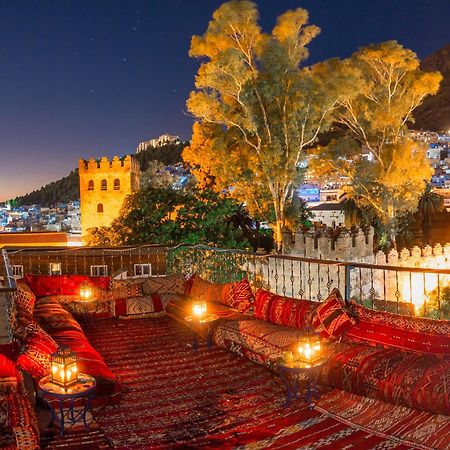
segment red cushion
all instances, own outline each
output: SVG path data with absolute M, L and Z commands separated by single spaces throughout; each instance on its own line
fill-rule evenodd
M 116 377 L 107 366 L 102 357 L 89 343 L 83 332 L 75 330 L 60 330 L 53 333 L 53 337 L 59 346 L 66 345 L 77 355 L 77 365 L 79 371 L 93 376 L 97 379 L 103 378 L 102 379 L 114 382 Z
M 192 280 L 192 284 L 189 293 L 190 297 L 194 298 L 198 298 L 206 301 L 207 302 L 219 302 L 227 305 L 227 300 L 228 294 L 234 283 L 215 283 L 205 280 L 198 276 L 194 276 Z
M 33 323 L 27 326 L 23 343 L 17 363 L 21 368 L 30 374 L 33 378 L 38 379 L 49 374 L 51 369 L 51 354 L 57 351 L 58 346 L 56 343 L 39 325 Z
M 323 384 L 349 391 L 356 394 L 435 413 L 450 415 L 450 359 L 431 355 L 420 355 L 392 348 L 384 348 L 344 342 L 332 342 L 327 349 L 328 362 L 321 367 L 318 380 Z
M 57 330 L 68 330 L 72 329 L 81 330 L 79 323 L 74 319 L 72 315 L 57 302 L 55 303 L 50 303 L 46 302 L 44 303 L 38 302 L 35 308 L 34 318 L 38 321 L 39 325 L 43 327 L 45 331 L 51 334 Z M 44 297 L 43 299 L 48 299 L 48 297 Z
M 25 278 L 27 283 L 37 297 L 62 294 L 67 295 L 79 295 L 80 287 L 83 282 L 88 281 L 94 285 L 102 289 L 108 289 L 110 280 L 110 277 L 91 277 L 83 275 L 37 275 L 27 274 Z
M 318 303 L 307 300 L 301 300 L 282 296 L 260 289 L 256 292 L 255 305 L 255 311 L 254 316 L 258 319 L 270 322 L 279 325 L 287 326 L 291 327 L 302 328 L 311 326 L 311 319 Z
M 3 378 L 7 378 L 11 377 L 16 378 L 17 374 L 17 371 L 15 362 L 5 356 L 1 354 L 0 355 L 0 379 Z
M 325 301 L 320 304 L 317 308 L 314 316 L 312 320 L 312 324 L 316 331 L 320 332 L 323 337 L 339 337 L 356 324 L 356 320 L 351 315 L 346 307 L 341 295 L 337 289 L 333 289 Z
M 17 358 L 20 350 L 18 341 L 13 341 L 4 344 L 0 344 L 0 355 L 2 355 L 11 360 L 15 361 Z
M 397 315 L 397 314 L 378 311 L 367 309 L 356 303 L 350 305 L 359 318 L 358 323 L 347 332 L 345 338 L 354 342 L 360 342 L 371 345 L 380 345 L 399 348 L 411 351 L 439 355 L 450 355 L 450 321 L 443 321 Z
M 243 278 L 240 282 L 234 283 L 228 293 L 227 298 L 227 303 L 230 307 L 238 309 L 242 313 L 246 312 L 254 303 L 255 299 L 252 289 L 249 282 L 247 278 Z

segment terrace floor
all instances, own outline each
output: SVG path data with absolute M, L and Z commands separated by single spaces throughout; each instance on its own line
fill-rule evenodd
M 195 354 L 190 348 L 191 336 L 188 330 L 166 317 L 154 319 L 103 320 L 88 324 L 85 331 L 93 346 L 102 354 L 110 368 L 117 374 L 125 390 L 120 407 L 109 407 L 100 412 L 89 433 L 81 429 L 70 429 L 64 438 L 43 435 L 41 446 L 48 449 L 158 449 L 231 448 L 254 449 L 280 448 L 299 449 L 377 449 L 446 448 L 450 439 L 450 421 L 443 416 L 436 416 L 334 390 L 325 392 L 315 409 L 310 412 L 302 401 L 295 402 L 288 408 L 284 407 L 284 392 L 278 378 L 265 368 L 224 350 L 214 347 L 210 349 L 203 343 Z

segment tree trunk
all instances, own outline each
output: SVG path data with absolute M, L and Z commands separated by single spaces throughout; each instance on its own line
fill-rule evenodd
M 395 211 L 394 207 L 391 202 L 390 204 L 389 202 L 388 207 L 387 230 L 387 234 L 391 247 L 395 247 L 396 245 L 396 239 L 395 218 Z
M 282 252 L 283 237 L 284 219 L 284 203 L 278 194 L 274 200 L 274 204 L 276 221 L 275 232 L 275 240 L 277 252 L 280 253 Z

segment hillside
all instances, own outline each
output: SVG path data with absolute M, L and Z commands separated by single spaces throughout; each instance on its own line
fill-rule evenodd
M 69 175 L 58 180 L 50 183 L 39 189 L 20 197 L 15 198 L 19 205 L 24 205 L 39 204 L 43 206 L 50 206 L 59 203 L 65 203 L 71 200 L 75 200 L 79 199 L 79 182 L 78 169 L 74 169 Z
M 78 169 L 76 169 L 67 176 L 59 180 L 52 182 L 41 188 L 32 192 L 16 198 L 17 204 L 24 205 L 39 204 L 45 206 L 50 206 L 59 203 L 65 203 L 71 200 L 79 200 L 79 182 Z M 189 143 L 182 143 L 178 144 L 170 144 L 156 148 L 148 148 L 144 151 L 137 154 L 133 155 L 139 162 L 141 171 L 145 171 L 148 167 L 150 161 L 155 160 L 160 161 L 166 165 L 172 165 L 181 162 L 181 153 L 183 149 Z
M 450 44 L 428 56 L 421 64 L 422 69 L 428 71 L 439 71 L 443 76 L 439 92 L 435 96 L 431 96 L 425 99 L 423 103 L 414 113 L 416 121 L 413 127 L 416 129 L 421 129 L 435 131 L 441 131 L 450 129 Z

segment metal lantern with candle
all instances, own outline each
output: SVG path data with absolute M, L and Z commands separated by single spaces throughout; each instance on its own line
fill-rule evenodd
M 89 301 L 93 299 L 93 289 L 91 285 L 86 281 L 85 281 L 81 284 L 80 289 L 80 296 L 83 301 Z
M 205 318 L 207 313 L 207 305 L 205 300 L 201 299 L 194 299 L 192 303 L 192 314 L 193 318 L 199 320 L 199 321 Z
M 72 352 L 68 346 L 61 346 L 56 353 L 51 354 L 51 381 L 56 384 L 64 388 L 68 387 L 77 382 L 78 377 L 77 360 L 76 355 Z
M 311 367 L 321 363 L 323 359 L 321 349 L 320 337 L 319 333 L 315 332 L 311 329 L 305 329 L 303 333 L 297 336 L 297 347 L 296 358 L 299 363 L 302 363 Z

